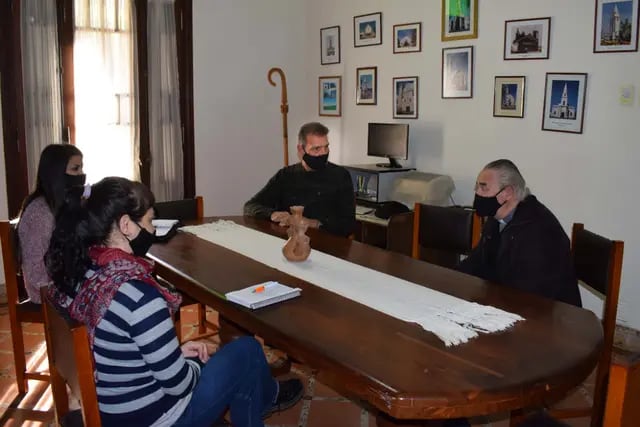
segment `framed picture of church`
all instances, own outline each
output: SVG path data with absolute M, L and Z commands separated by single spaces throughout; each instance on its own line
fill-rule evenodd
M 441 19 L 442 17 L 441 32 L 441 41 L 448 41 L 466 39 L 473 39 L 478 37 L 478 0 L 442 0 Z
M 504 41 L 503 60 L 545 59 L 549 59 L 550 28 L 551 20 L 550 16 L 543 18 L 525 19 L 505 21 Z
M 400 53 L 421 52 L 421 23 L 417 23 L 399 24 L 393 26 L 393 53 L 395 54 Z
M 393 77 L 393 119 L 418 119 L 418 76 L 413 76 L 411 77 Z
M 594 37 L 594 53 L 619 52 L 627 52 L 638 51 L 638 33 L 639 17 L 638 0 L 596 0 L 595 4 Z
M 340 55 L 340 26 L 334 26 L 320 29 L 321 41 L 321 65 L 336 64 L 340 63 L 341 58 Z
M 361 47 L 365 46 L 378 45 L 382 44 L 382 13 L 380 12 L 369 14 L 356 16 L 353 18 L 354 24 L 354 47 Z
M 442 48 L 442 87 L 441 98 L 472 98 L 473 94 L 473 46 L 463 46 L 465 47 L 447 48 Z
M 525 84 L 526 79 L 525 76 L 496 76 L 494 88 L 494 102 L 493 117 L 500 117 L 523 118 L 524 114 Z
M 547 73 L 546 76 L 544 106 L 543 111 L 542 126 L 542 130 L 573 133 L 582 133 L 583 125 L 587 79 L 587 73 Z
M 377 67 L 373 66 L 371 67 L 361 67 L 356 69 L 356 105 L 377 105 Z

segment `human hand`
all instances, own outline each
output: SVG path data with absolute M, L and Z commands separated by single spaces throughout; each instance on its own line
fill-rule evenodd
M 198 357 L 202 363 L 206 363 L 209 359 L 209 354 L 206 343 L 202 342 L 190 341 L 185 343 L 180 347 L 184 357 Z
M 288 212 L 284 211 L 276 211 L 272 213 L 270 218 L 272 222 L 277 222 L 281 226 L 288 226 L 291 215 Z

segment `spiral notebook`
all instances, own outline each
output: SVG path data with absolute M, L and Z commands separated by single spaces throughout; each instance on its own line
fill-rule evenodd
M 290 299 L 297 297 L 301 294 L 301 288 L 292 288 L 275 281 L 271 281 L 251 286 L 237 291 L 230 292 L 225 295 L 228 300 L 251 309 L 256 309 Z

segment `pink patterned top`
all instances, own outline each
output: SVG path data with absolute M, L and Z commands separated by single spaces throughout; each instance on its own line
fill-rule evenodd
M 49 246 L 50 240 L 55 224 L 55 218 L 44 198 L 45 197 L 38 197 L 31 202 L 23 212 L 19 222 L 18 229 L 22 262 L 21 266 L 27 293 L 33 303 L 41 303 L 40 293 L 39 289 L 51 283 L 44 261 L 44 256 Z

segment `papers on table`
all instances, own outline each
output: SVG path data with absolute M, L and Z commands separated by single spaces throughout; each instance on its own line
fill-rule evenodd
M 299 296 L 302 290 L 298 288 L 293 288 L 274 281 L 270 281 L 245 288 L 241 290 L 230 292 L 225 295 L 228 300 L 236 303 L 248 308 L 255 309 L 283 301 Z
M 156 238 L 162 238 L 168 235 L 173 230 L 179 226 L 179 220 L 173 219 L 154 219 L 151 224 L 155 227 L 156 233 Z

